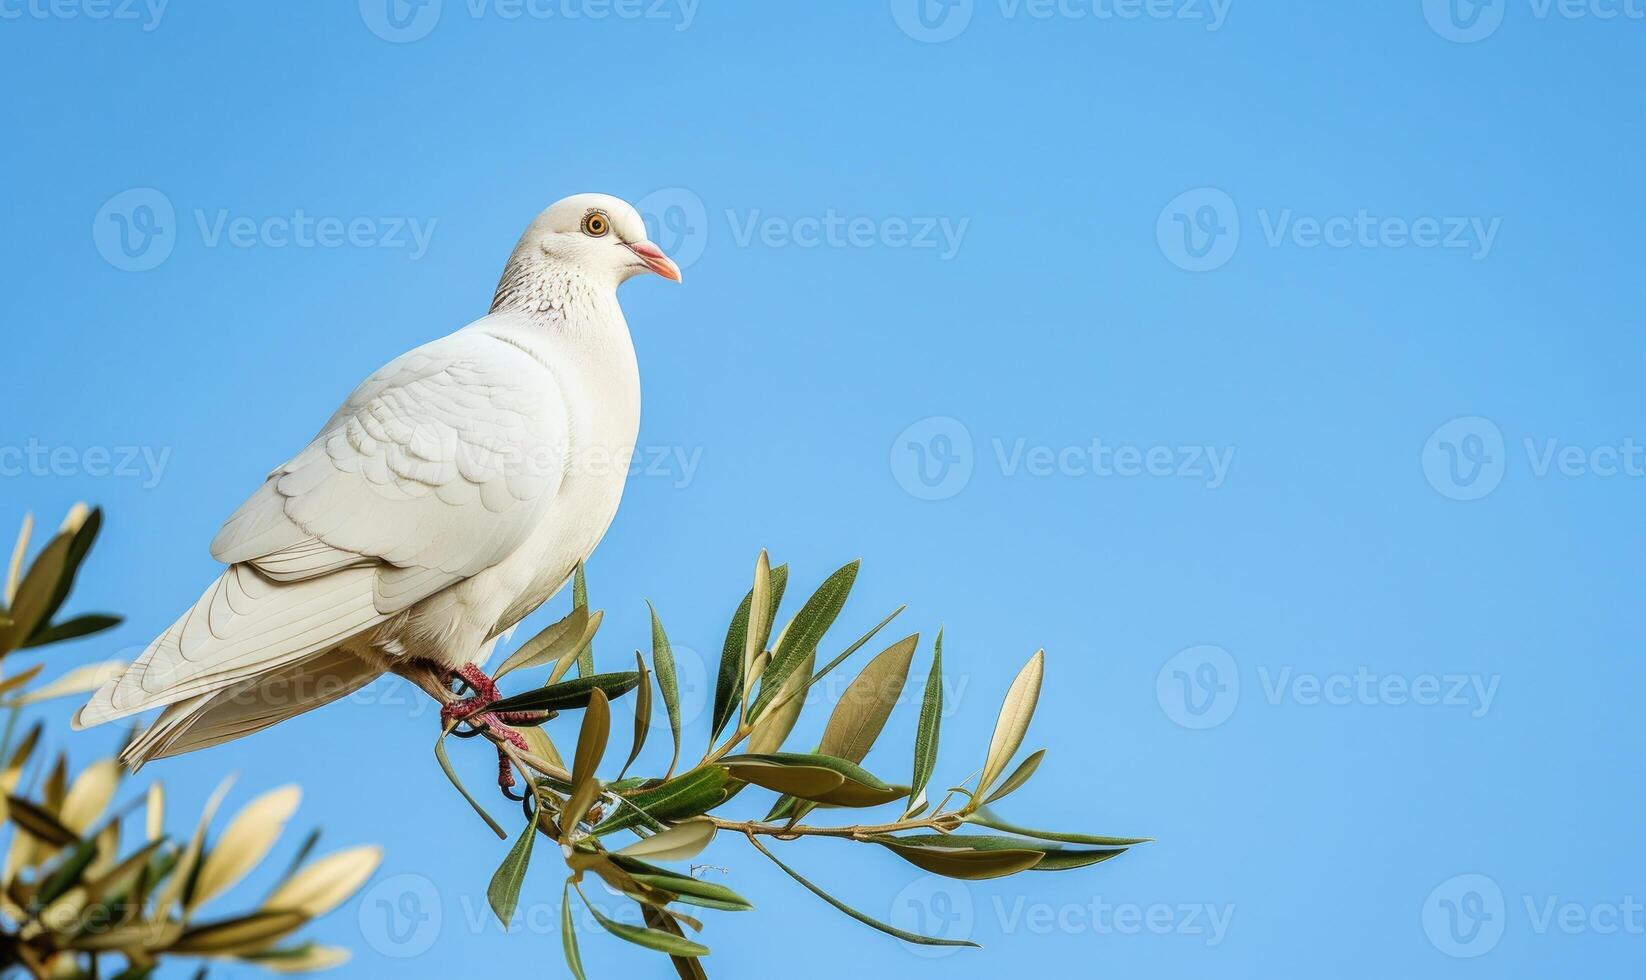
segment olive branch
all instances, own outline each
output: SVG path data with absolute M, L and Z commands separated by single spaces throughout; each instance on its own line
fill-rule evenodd
M 634 670 L 596 673 L 592 645 L 604 614 L 589 611 L 583 567 L 575 571 L 572 612 L 523 643 L 496 671 L 496 680 L 518 670 L 549 667 L 544 685 L 486 703 L 465 702 L 436 671 L 408 668 L 403 672 L 447 708 L 435 755 L 456 788 L 501 840 L 509 836 L 461 783 L 444 748 L 447 736 L 486 737 L 500 755 L 504 793 L 520 803 L 526 821 L 487 888 L 490 905 L 506 927 L 513 917 L 538 835 L 559 845 L 569 872 L 562 886 L 561 932 L 568 968 L 580 980 L 585 977 L 570 913 L 575 892 L 601 926 L 619 938 L 667 955 L 681 978 L 704 977 L 708 947 L 692 938 L 703 923 L 680 908 L 749 911 L 753 904 L 731 889 L 664 866 L 696 857 L 722 830 L 736 834 L 806 889 L 858 922 L 910 943 L 975 947 L 970 941 L 919 935 L 878 920 L 837 899 L 784 862 L 763 842 L 822 836 L 878 846 L 928 873 L 973 881 L 1029 871 L 1062 871 L 1099 864 L 1148 839 L 1038 830 L 1011 824 L 989 808 L 1032 778 L 1046 753 L 1036 750 L 1013 766 L 1039 699 L 1045 652 L 1036 652 L 1016 675 L 1005 698 L 982 766 L 932 803 L 927 796 L 936 766 L 943 701 L 942 630 L 933 642 L 907 784 L 890 784 L 861 767 L 905 688 L 920 634 L 902 637 L 873 658 L 845 688 L 813 753 L 782 750 L 801 713 L 807 691 L 867 645 L 904 610 L 901 606 L 818 669 L 816 652 L 845 605 L 859 569 L 855 561 L 830 574 L 771 640 L 788 579 L 787 565 L 772 566 L 762 550 L 752 586 L 733 616 L 718 664 L 709 747 L 698 762 L 680 771 L 681 721 L 674 655 L 657 611 L 650 609 L 651 659 L 636 651 Z M 628 776 L 646 741 L 655 708 L 653 679 L 674 739 L 670 767 L 660 778 Z M 609 783 L 597 775 L 611 740 L 611 701 L 635 692 L 633 732 L 625 763 Z M 589 873 L 640 906 L 643 927 L 613 921 L 588 902 L 582 886 Z M 874 809 L 902 805 L 894 820 L 841 826 L 802 822 L 817 809 Z M 729 819 L 714 812 L 751 786 L 779 794 L 763 819 Z M 561 712 L 582 711 L 578 737 L 569 766 L 541 725 Z M 623 831 L 636 840 L 614 848 L 609 839 Z M 518 796 L 510 791 L 516 772 L 525 786 Z M 963 833 L 968 825 L 995 833 Z
M 377 846 L 350 847 L 310 861 L 320 833 L 311 831 L 260 904 L 239 914 L 222 915 L 220 898 L 265 862 L 301 800 L 297 786 L 278 787 L 249 802 L 208 842 L 208 830 L 233 777 L 218 786 L 191 835 L 178 839 L 166 833 L 166 795 L 160 782 L 151 782 L 127 803 L 115 804 L 128 775 L 115 758 L 99 759 L 71 775 L 64 753 L 47 767 L 40 722 L 18 737 L 20 712 L 36 703 L 93 691 L 121 664 L 92 664 L 67 671 L 49 683 L 30 688 L 44 662 L 0 677 L 0 708 L 8 712 L 0 742 L 0 826 L 11 830 L 0 871 L 0 973 L 45 977 L 145 978 L 165 963 L 235 960 L 290 974 L 325 969 L 348 960 L 348 950 L 288 939 L 353 896 L 374 872 L 382 856 Z M 0 606 L 0 661 L 9 669 L 12 654 L 102 632 L 120 623 L 118 616 L 92 614 L 56 621 L 101 527 L 101 512 L 76 504 L 59 530 L 26 562 L 33 523 L 26 517 L 5 574 Z

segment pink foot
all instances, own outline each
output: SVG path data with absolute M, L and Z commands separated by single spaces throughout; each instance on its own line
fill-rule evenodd
M 475 665 L 468 664 L 453 673 L 453 677 L 462 679 L 474 692 L 471 697 L 445 705 L 441 713 L 443 725 L 449 726 L 456 720 L 461 720 L 478 730 L 483 730 L 523 751 L 529 750 L 526 741 L 520 733 L 509 726 L 508 722 L 520 722 L 528 720 L 528 715 L 513 713 L 495 714 L 484 709 L 499 700 L 501 696 L 495 683 Z M 506 790 L 510 789 L 516 784 L 510 762 L 503 749 L 499 745 L 499 786 Z

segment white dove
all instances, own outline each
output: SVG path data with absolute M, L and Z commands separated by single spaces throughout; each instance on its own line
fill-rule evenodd
M 210 550 L 227 568 L 190 609 L 77 712 L 75 727 L 93 725 L 159 706 L 169 706 L 121 755 L 131 766 L 229 741 L 345 696 L 390 669 L 426 668 L 442 678 L 461 677 L 484 699 L 497 693 L 481 669 L 500 634 L 556 593 L 603 536 L 618 508 L 639 423 L 639 379 L 634 347 L 615 293 L 621 282 L 648 270 L 678 282 L 681 271 L 648 237 L 638 211 L 611 195 L 580 194 L 555 203 L 529 225 L 508 261 L 487 317 L 392 360 L 358 387 L 303 450 L 275 470 L 221 528 Z

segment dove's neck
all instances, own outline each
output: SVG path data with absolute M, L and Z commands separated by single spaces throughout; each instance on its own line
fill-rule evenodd
M 496 290 L 490 313 L 518 317 L 525 322 L 516 341 L 554 371 L 569 359 L 621 404 L 632 404 L 634 419 L 621 419 L 617 429 L 624 430 L 631 445 L 638 422 L 639 383 L 638 368 L 632 339 L 616 295 L 617 283 L 598 279 L 564 263 L 547 260 L 535 251 L 522 255 L 519 251 L 510 261 Z

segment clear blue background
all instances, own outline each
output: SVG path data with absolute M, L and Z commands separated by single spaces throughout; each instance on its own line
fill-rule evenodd
M 979 765 L 1002 691 L 1036 647 L 1048 650 L 1046 689 L 1030 740 L 1052 749 L 1038 779 L 1000 808 L 1019 822 L 1160 839 L 1100 868 L 932 890 L 889 854 L 820 841 L 784 846 L 792 862 L 864 910 L 912 925 L 911 896 L 945 929 L 968 902 L 979 950 L 931 961 L 832 912 L 734 839 L 706 856 L 760 911 L 707 915 L 711 975 L 1074 975 L 1602 976 L 1640 965 L 1646 935 L 1539 928 L 1526 903 L 1575 902 L 1587 914 L 1642 894 L 1639 555 L 1643 541 L 1639 476 L 1537 473 L 1523 440 L 1592 449 L 1646 439 L 1641 302 L 1643 20 L 1539 16 L 1532 0 L 1499 0 L 1500 29 L 1474 44 L 1432 29 L 1421 3 L 1233 3 L 1225 20 L 1037 18 L 981 0 L 956 38 L 931 44 L 900 29 L 887 4 L 704 4 L 692 18 L 505 18 L 450 0 L 427 37 L 393 44 L 352 4 L 174 4 L 157 23 L 28 16 L 0 21 L 6 445 L 170 451 L 160 479 L 28 471 L 0 480 L 5 520 L 31 509 L 48 522 L 78 498 L 104 505 L 109 523 L 73 604 L 127 614 L 121 630 L 51 654 L 62 667 L 127 652 L 163 628 L 216 572 L 205 546 L 221 520 L 379 363 L 483 314 L 503 260 L 526 221 L 555 198 L 586 189 L 703 207 L 687 236 L 660 229 L 663 244 L 703 249 L 680 287 L 646 278 L 623 289 L 645 384 L 642 444 L 702 452 L 693 477 L 638 475 L 590 569 L 604 666 L 618 670 L 646 639 L 643 596 L 655 600 L 676 643 L 711 663 L 762 545 L 809 586 L 852 556 L 865 565 L 833 649 L 902 601 L 904 631 L 946 629 L 952 702 L 938 779 L 958 780 Z M 444 918 L 419 959 L 388 959 L 375 892 L 310 930 L 356 952 L 345 974 L 559 973 L 557 861 L 543 848 L 527 884 L 525 935 L 504 936 L 484 909 L 484 886 L 507 846 L 489 837 L 433 765 L 430 712 L 382 700 L 325 710 L 237 744 L 153 766 L 173 791 L 180 830 L 225 771 L 242 773 L 232 801 L 295 780 L 328 845 L 382 842 L 380 881 L 422 875 Z M 207 245 L 194 216 L 411 216 L 436 225 L 429 250 Z M 994 445 L 1081 446 L 1232 446 L 1228 480 L 1005 472 Z M 1270 243 L 1262 225 L 1293 215 L 1500 219 L 1491 251 Z M 1489 708 L 1269 697 L 1265 677 L 1354 674 L 1473 675 L 1499 683 Z M 739 242 L 750 216 L 792 221 L 828 215 L 967 221 L 959 250 Z M 122 272 L 99 253 L 93 220 L 115 194 L 147 186 L 176 207 L 174 251 L 151 271 Z M 1239 247 L 1220 269 L 1186 272 L 1155 235 L 1168 201 L 1211 186 L 1238 207 Z M 1423 914 L 1457 874 L 1485 874 L 1502 894 L 1501 941 L 1464 960 L 1443 952 Z M 1424 445 L 1449 420 L 1480 415 L 1502 434 L 1501 485 L 1478 501 L 1453 500 Z M 942 501 L 912 496 L 899 432 L 929 417 L 957 418 L 973 442 L 971 479 Z M 1208 643 L 1229 652 L 1241 689 L 1217 727 L 1185 728 L 1167 660 Z M 667 965 L 616 940 L 585 934 L 591 976 L 658 975 Z M 915 708 L 906 705 L 868 763 L 904 779 Z M 1166 917 L 1161 931 L 1117 929 L 1083 911 L 1094 901 Z M 58 732 L 78 764 L 113 749 L 118 731 Z M 1062 912 L 1069 927 L 1038 936 L 1009 915 L 1020 900 Z M 476 745 L 456 749 L 471 786 L 485 787 L 492 764 Z M 1217 937 L 1182 906 L 1233 915 Z M 827 712 L 815 706 L 793 740 L 815 739 Z M 686 751 L 701 752 L 708 721 L 693 718 Z M 654 735 L 645 760 L 662 765 L 668 740 Z

